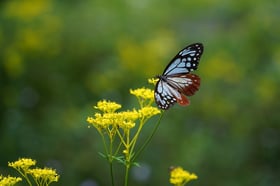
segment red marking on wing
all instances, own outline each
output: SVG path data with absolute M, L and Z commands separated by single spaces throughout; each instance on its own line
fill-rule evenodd
M 195 92 L 199 90 L 200 84 L 200 80 L 199 76 L 198 76 L 194 74 L 188 73 L 190 74 L 186 74 L 183 76 L 180 77 L 184 77 L 190 79 L 191 79 L 191 83 L 188 83 L 186 86 L 180 87 L 179 91 L 185 95 L 187 96 L 191 96 L 195 94 Z
M 191 103 L 190 102 L 187 98 L 187 97 L 182 94 L 180 94 L 180 97 L 176 97 L 176 99 L 177 103 L 181 105 L 182 106 L 187 106 Z

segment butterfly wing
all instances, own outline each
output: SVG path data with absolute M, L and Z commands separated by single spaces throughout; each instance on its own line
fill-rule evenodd
M 168 76 L 168 75 L 181 74 L 185 74 L 193 71 L 197 69 L 199 62 L 201 56 L 203 52 L 203 45 L 200 43 L 196 43 L 188 46 L 181 50 L 171 61 L 165 69 L 163 75 Z
M 186 74 L 175 76 L 168 76 L 168 77 L 164 79 L 160 79 L 156 84 L 155 97 L 156 102 L 159 107 L 160 108 L 166 110 L 171 106 L 175 104 L 176 102 L 183 106 L 186 106 L 190 104 L 190 103 L 186 96 L 190 96 L 195 94 L 194 93 L 199 89 L 200 83 L 200 79 L 198 75 L 192 74 L 188 73 L 190 74 Z
M 168 84 L 179 92 L 187 96 L 191 96 L 195 94 L 195 92 L 199 90 L 200 82 L 200 77 L 194 74 L 189 73 L 187 74 L 182 74 L 174 76 L 169 76 L 166 78 Z
M 178 91 L 171 86 L 167 82 L 163 80 L 159 80 L 156 85 L 155 94 L 155 101 L 159 108 L 166 110 L 171 106 L 175 104 L 176 103 L 178 99 L 183 100 L 186 102 L 188 101 L 185 96 L 181 95 Z

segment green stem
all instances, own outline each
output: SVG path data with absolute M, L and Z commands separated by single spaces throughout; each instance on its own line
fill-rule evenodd
M 102 140 L 105 152 L 107 157 L 107 162 L 108 160 L 110 168 L 110 172 L 111 182 L 112 186 L 114 186 L 114 180 L 113 165 L 112 144 L 113 139 L 110 139 L 110 141 L 109 150 L 106 143 L 106 140 L 102 132 L 103 131 L 98 131 L 102 138 Z
M 144 143 L 140 148 L 135 154 L 136 155 L 132 158 L 132 162 L 134 162 L 134 161 L 146 147 L 151 140 L 158 128 L 161 120 L 164 114 L 164 112 L 162 112 L 159 118 L 153 131 L 149 137 L 148 137 Z
M 113 138 L 110 138 L 109 156 L 108 159 L 109 157 L 110 168 L 110 172 L 111 178 L 112 186 L 114 186 L 114 180 L 113 165 Z
M 26 174 L 25 178 L 30 186 L 32 186 L 31 182 Z
M 32 184 L 28 177 L 28 176 L 24 170 L 24 174 L 23 171 L 22 173 L 20 169 L 16 169 L 26 180 L 28 182 L 29 186 L 32 186 Z M 36 180 L 35 179 L 35 181 L 36 181 Z
M 115 157 L 118 153 L 122 145 L 122 142 L 120 142 L 114 153 L 114 155 Z
M 102 138 L 102 141 L 105 152 L 108 157 L 108 151 L 105 138 L 102 132 L 100 131 L 98 131 Z
M 125 182 L 124 186 L 128 186 L 128 181 L 129 171 L 130 165 L 126 165 L 125 178 Z
M 114 179 L 113 168 L 113 164 L 114 163 L 110 162 L 110 170 L 111 180 L 112 186 L 114 186 Z
M 131 141 L 129 145 L 130 147 L 131 145 L 130 156 L 132 156 L 132 154 L 134 151 L 135 146 L 139 135 L 142 129 L 144 122 L 145 121 L 141 121 L 140 124 L 140 125 L 135 135 Z
M 126 164 L 125 179 L 125 186 L 129 185 L 128 184 L 128 178 L 131 161 L 132 157 L 131 159 L 131 152 L 132 150 L 130 146 L 130 130 L 128 130 L 126 136 L 127 137 L 126 142 L 126 149 L 128 153 L 127 155 L 126 153 Z

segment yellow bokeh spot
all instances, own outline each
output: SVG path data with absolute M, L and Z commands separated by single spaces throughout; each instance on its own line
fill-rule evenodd
M 45 46 L 42 43 L 45 39 L 43 35 L 40 32 L 33 29 L 27 28 L 28 29 L 24 29 L 20 31 L 19 31 L 17 36 L 20 43 L 18 43 L 20 47 L 21 48 L 28 51 L 29 50 L 39 50 L 43 48 Z
M 207 62 L 203 63 L 203 68 L 200 68 L 200 72 L 210 79 L 221 79 L 231 83 L 235 83 L 240 81 L 242 77 L 242 73 L 238 63 L 232 59 L 232 58 L 229 54 L 222 52 L 218 53 L 211 58 L 208 59 Z
M 164 58 L 174 47 L 175 42 L 173 38 L 173 34 L 166 31 L 161 31 L 155 35 L 157 36 L 152 38 L 151 39 L 141 43 L 136 43 L 138 42 L 128 38 L 121 38 L 117 45 L 119 55 L 121 64 L 123 68 L 132 73 L 145 73 L 146 76 L 152 76 L 157 75 L 154 73 L 161 73 L 165 67 L 161 66 L 168 64 L 168 60 L 164 62 Z
M 256 91 L 260 100 L 265 103 L 270 102 L 276 101 L 277 91 L 278 86 L 275 80 L 270 77 L 262 77 L 258 82 L 256 87 Z
M 6 6 L 5 13 L 6 16 L 9 17 L 15 17 L 25 21 L 28 20 L 32 19 L 48 11 L 50 7 L 50 0 L 22 0 L 20 1 L 9 1 Z
M 7 49 L 5 54 L 4 57 L 4 68 L 8 76 L 15 78 L 21 75 L 23 71 L 24 65 L 23 67 L 23 62 L 22 55 L 18 52 L 15 50 L 11 49 Z

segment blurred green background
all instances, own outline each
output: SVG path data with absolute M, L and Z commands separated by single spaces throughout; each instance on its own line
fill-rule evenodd
M 99 99 L 109 99 L 122 104 L 124 109 L 134 108 L 137 102 L 129 93 L 130 88 L 153 87 L 147 83 L 147 79 L 161 73 L 170 60 L 180 49 L 194 42 L 203 42 L 205 49 L 197 74 L 202 78 L 200 90 L 191 99 L 191 105 L 187 107 L 176 106 L 166 112 L 159 129 L 151 143 L 139 159 L 142 168 L 132 169 L 130 185 L 169 185 L 168 166 L 178 165 L 198 175 L 199 179 L 188 185 L 267 186 L 280 186 L 280 98 L 280 1 L 242 0 L 199 0 L 195 1 L 185 0 L 130 0 L 108 1 L 101 0 L 67 1 L 40 0 L 36 1 L 18 0 L 7 0 L 0 3 L 0 84 L 1 88 L 0 159 L 0 173 L 16 175 L 14 171 L 7 167 L 7 162 L 16 160 L 20 157 L 29 157 L 37 160 L 39 167 L 49 166 L 57 169 L 61 176 L 59 182 L 52 185 L 63 185 L 98 186 L 109 185 L 109 174 L 107 162 L 96 153 L 102 151 L 101 140 L 94 128 L 88 129 L 86 118 L 94 113 L 92 107 Z M 121 185 L 123 174 L 119 173 L 117 185 Z M 144 132 L 149 133 L 149 125 Z

